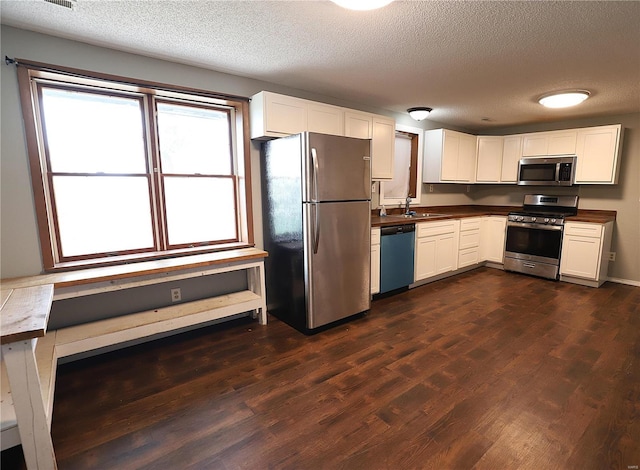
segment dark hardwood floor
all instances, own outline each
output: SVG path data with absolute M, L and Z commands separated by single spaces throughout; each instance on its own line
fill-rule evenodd
M 627 469 L 640 467 L 640 288 L 609 283 L 595 289 L 483 268 L 374 302 L 370 314 L 308 338 L 270 316 L 268 327 L 241 320 L 61 366 L 58 372 L 52 432 L 60 469 L 472 469 Z M 10 468 L 10 459 L 4 456 L 3 468 Z

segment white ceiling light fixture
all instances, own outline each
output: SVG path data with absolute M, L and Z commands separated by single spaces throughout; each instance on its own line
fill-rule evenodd
M 409 114 L 414 120 L 419 121 L 426 119 L 429 115 L 432 110 L 432 108 L 426 107 L 413 107 L 406 110 Z
M 363 11 L 366 10 L 372 10 L 380 8 L 389 4 L 394 0 L 330 0 L 340 6 L 347 9 Z
M 571 91 L 556 92 L 544 95 L 537 100 L 542 105 L 549 108 L 562 108 L 574 106 L 580 104 L 590 96 L 590 92 L 585 90 L 569 90 Z

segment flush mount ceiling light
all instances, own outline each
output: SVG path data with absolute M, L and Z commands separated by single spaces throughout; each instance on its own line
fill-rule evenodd
M 539 98 L 538 102 L 544 106 L 550 108 L 562 108 L 574 106 L 581 103 L 590 96 L 590 92 L 585 90 L 570 90 L 572 91 L 557 92 L 550 94 L 546 94 Z
M 338 5 L 345 8 L 353 10 L 360 10 L 360 11 L 377 9 L 385 6 L 391 3 L 394 0 L 330 0 Z
M 426 107 L 414 107 L 407 109 L 407 111 L 412 118 L 417 121 L 419 121 L 423 120 L 428 117 L 428 116 L 432 110 L 432 108 Z

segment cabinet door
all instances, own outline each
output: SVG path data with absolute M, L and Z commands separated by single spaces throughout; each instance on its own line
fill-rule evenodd
M 480 257 L 482 261 L 489 261 L 497 263 L 503 263 L 506 226 L 506 217 L 496 216 L 483 217 L 481 228 L 480 243 Z
M 265 93 L 265 126 L 267 133 L 274 133 L 286 135 L 295 134 L 303 132 L 307 129 L 307 102 L 300 99 L 282 95 L 270 93 Z
M 561 274 L 574 276 L 582 278 L 596 280 L 599 270 L 600 260 L 601 238 L 582 237 L 571 235 L 565 235 L 563 239 L 560 269 Z
M 372 138 L 373 133 L 372 128 L 372 115 L 365 113 L 360 113 L 352 111 L 345 111 L 345 131 L 344 136 L 351 137 L 368 139 Z
M 617 176 L 619 136 L 621 126 L 602 126 L 604 127 L 582 129 L 578 131 L 577 138 L 576 152 L 577 156 L 576 179 L 576 183 L 586 183 L 613 184 L 617 183 Z
M 548 155 L 548 136 L 544 133 L 535 133 L 533 134 L 528 134 L 524 135 L 523 140 L 523 149 L 522 156 L 539 156 Z
M 422 280 L 437 275 L 436 266 L 437 240 L 437 236 L 428 236 L 430 237 L 417 238 L 416 241 L 415 263 L 414 273 L 415 281 Z
M 448 233 L 450 234 L 438 235 L 436 242 L 436 274 L 441 274 L 452 271 L 457 269 L 458 254 L 457 233 Z
M 484 182 L 499 183 L 502 171 L 503 149 L 503 137 L 495 136 L 479 136 L 477 139 L 477 159 L 476 182 Z
M 326 134 L 337 135 L 341 136 L 344 135 L 344 110 L 339 107 L 327 105 L 319 103 L 309 102 L 308 109 L 308 115 L 307 119 L 308 125 L 308 131 Z
M 519 161 L 522 157 L 522 135 L 517 135 L 515 136 L 508 136 L 504 137 L 502 160 L 502 166 L 500 180 L 502 182 L 511 182 L 516 183 L 518 176 L 518 167 Z
M 477 139 L 475 135 L 462 134 L 460 138 L 459 152 L 458 159 L 456 180 L 464 182 L 473 182 L 475 179 L 476 165 L 476 155 Z
M 441 174 L 440 176 L 442 181 L 456 181 L 458 173 L 458 158 L 460 146 L 460 133 L 445 130 L 444 135 L 441 162 Z
M 371 294 L 379 293 L 380 289 L 380 245 L 372 245 L 371 248 Z
M 393 178 L 394 157 L 395 145 L 395 120 L 379 116 L 373 116 L 372 121 L 372 151 L 371 174 L 372 179 L 376 180 Z
M 577 132 L 574 130 L 570 130 L 566 131 L 549 133 L 548 148 L 548 155 L 556 155 L 575 154 L 576 150 L 576 144 Z

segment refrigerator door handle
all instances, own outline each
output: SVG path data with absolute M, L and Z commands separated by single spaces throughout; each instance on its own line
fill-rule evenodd
M 313 225 L 314 225 L 313 234 L 313 253 L 316 254 L 318 253 L 319 241 L 320 233 L 319 210 L 319 206 L 320 207 L 318 203 L 312 203 L 312 207 L 314 212 Z
M 318 189 L 318 174 L 319 168 L 316 148 L 312 148 L 311 151 L 313 167 L 313 183 L 314 187 L 313 202 L 317 202 L 319 200 Z

